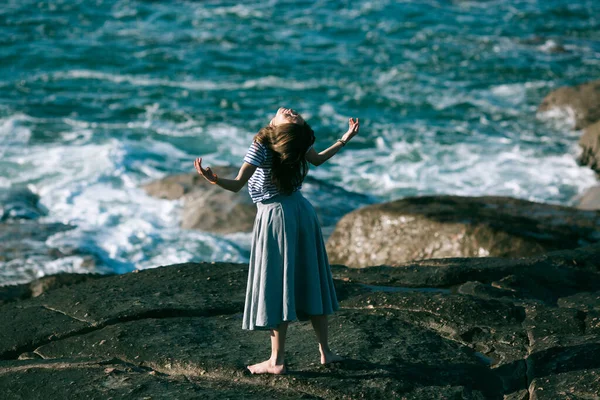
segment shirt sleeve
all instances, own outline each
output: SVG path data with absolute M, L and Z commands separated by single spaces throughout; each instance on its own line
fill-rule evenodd
M 264 146 L 257 142 L 253 141 L 248 150 L 243 160 L 243 161 L 258 167 L 265 161 L 266 157 Z

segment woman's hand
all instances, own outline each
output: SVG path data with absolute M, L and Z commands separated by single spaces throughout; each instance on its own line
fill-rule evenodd
M 351 139 L 358 133 L 360 125 L 359 124 L 359 120 L 357 117 L 355 121 L 353 120 L 355 119 L 351 118 L 349 120 L 349 128 L 347 132 L 343 135 L 342 139 L 347 142 Z
M 211 167 L 202 168 L 201 164 L 202 158 L 200 158 L 202 157 L 198 158 L 194 161 L 194 165 L 198 173 L 200 174 L 207 180 L 211 183 L 216 183 L 217 178 L 218 178 L 216 174 L 209 168 Z

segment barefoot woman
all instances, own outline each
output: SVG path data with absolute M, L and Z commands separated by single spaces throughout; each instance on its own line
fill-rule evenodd
M 253 374 L 266 373 L 279 374 L 287 372 L 284 362 L 284 348 L 288 323 L 295 320 L 306 321 L 310 319 L 318 340 L 322 364 L 341 361 L 342 357 L 332 352 L 328 347 L 327 315 L 332 314 L 339 308 L 320 226 L 314 208 L 300 192 L 302 183 L 308 171 L 308 162 L 316 166 L 320 165 L 337 153 L 359 131 L 359 120 L 349 119 L 349 130 L 330 147 L 319 153 L 314 150 L 314 132 L 298 113 L 289 108 L 280 108 L 269 124 L 258 132 L 249 148 L 236 178 L 228 179 L 218 177 L 209 167 L 203 168 L 199 157 L 194 163 L 196 170 L 210 182 L 230 191 L 238 192 L 247 182 L 250 195 L 258 210 L 254 224 L 242 329 L 271 331 L 271 357 L 267 360 L 247 367 Z

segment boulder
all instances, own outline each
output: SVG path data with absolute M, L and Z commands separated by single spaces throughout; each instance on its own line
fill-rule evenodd
M 326 243 L 330 262 L 359 268 L 376 265 L 398 265 L 407 261 L 433 258 L 490 256 L 495 257 L 523 257 L 561 249 L 573 248 L 600 241 L 600 212 L 579 210 L 574 208 L 533 202 L 505 197 L 424 196 L 404 199 L 363 207 L 344 216 L 339 222 Z
M 547 95 L 542 101 L 538 109 L 539 112 L 546 112 L 555 109 L 565 112 L 574 118 L 575 124 L 575 129 L 581 129 L 599 120 L 600 120 L 600 80 L 596 80 L 572 87 L 568 86 L 558 88 Z
M 210 184 L 197 173 L 169 176 L 142 186 L 148 195 L 171 200 L 183 199 L 183 206 L 181 227 L 185 229 L 195 229 L 222 234 L 252 231 L 256 214 L 256 205 L 252 202 L 246 186 L 237 193 L 225 190 Z M 312 203 L 323 226 L 332 226 L 343 215 L 363 205 L 373 203 L 374 199 L 368 196 L 349 192 L 337 186 L 307 176 L 304 182 L 302 191 Z M 211 168 L 221 177 L 229 176 L 233 178 L 237 175 L 238 169 L 226 166 Z M 319 206 L 325 203 L 329 204 L 326 208 Z M 321 201 L 323 197 L 327 197 L 327 202 Z
M 582 148 L 582 152 L 578 160 L 582 165 L 586 165 L 593 169 L 596 173 L 600 174 L 600 122 L 598 122 L 585 128 L 584 133 L 580 139 L 579 143 Z M 595 189 L 595 194 L 587 194 L 588 198 L 585 200 L 591 205 L 598 206 L 598 188 Z
M 600 186 L 594 186 L 586 191 L 581 198 L 578 199 L 577 208 L 585 210 L 600 210 Z

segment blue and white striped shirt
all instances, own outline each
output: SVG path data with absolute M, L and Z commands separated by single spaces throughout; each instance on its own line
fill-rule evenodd
M 275 184 L 271 181 L 273 158 L 273 151 L 266 146 L 254 140 L 248 150 L 243 161 L 258 167 L 248 181 L 248 190 L 252 200 L 255 203 L 263 201 L 276 196 L 279 192 Z M 302 185 L 301 182 L 293 191 L 301 190 Z M 312 144 L 307 151 L 308 152 L 312 146 Z

